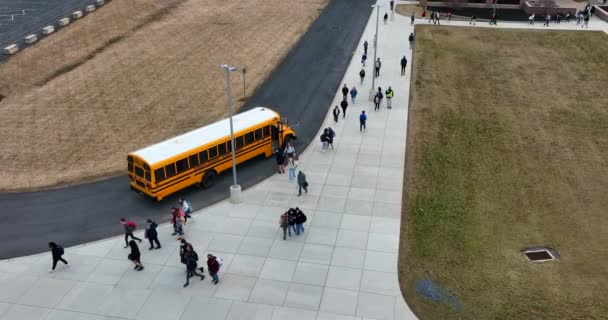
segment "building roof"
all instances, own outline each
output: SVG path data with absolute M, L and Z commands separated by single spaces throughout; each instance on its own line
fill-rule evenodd
M 227 118 L 216 122 L 183 134 L 144 148 L 136 151 L 131 154 L 139 157 L 145 161 L 152 167 L 157 163 L 168 159 L 211 142 L 218 140 L 230 135 L 230 125 L 229 118 Z M 240 131 L 248 128 L 257 124 L 279 118 L 279 114 L 270 109 L 262 107 L 258 107 L 233 116 L 233 127 L 235 134 Z

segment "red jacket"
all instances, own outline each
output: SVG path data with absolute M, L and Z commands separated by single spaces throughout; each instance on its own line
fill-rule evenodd
M 217 257 L 212 257 L 207 260 L 208 272 L 211 274 L 216 274 L 219 272 L 220 266 L 216 258 Z

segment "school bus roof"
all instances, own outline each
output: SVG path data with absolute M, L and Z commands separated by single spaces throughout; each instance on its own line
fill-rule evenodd
M 228 136 L 230 135 L 230 127 L 229 118 L 227 118 L 216 122 L 183 134 L 144 148 L 136 151 L 131 154 L 139 157 L 146 161 L 150 166 L 154 166 L 155 164 L 206 144 Z M 240 131 L 264 122 L 272 120 L 279 117 L 277 113 L 269 108 L 258 107 L 238 114 L 233 116 L 233 127 L 235 134 Z

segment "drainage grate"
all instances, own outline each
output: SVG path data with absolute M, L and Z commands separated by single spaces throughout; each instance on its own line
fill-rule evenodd
M 529 248 L 524 250 L 524 254 L 528 260 L 534 262 L 538 262 L 551 261 L 556 259 L 557 255 L 558 254 L 554 253 L 552 249 L 548 248 Z

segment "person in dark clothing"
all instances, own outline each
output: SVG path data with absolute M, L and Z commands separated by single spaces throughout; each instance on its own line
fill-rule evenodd
M 364 49 L 364 54 L 367 55 L 368 49 L 368 42 L 366 41 L 365 40 L 363 45 Z
M 142 240 L 139 238 L 134 236 L 132 232 L 136 229 L 136 225 L 133 221 L 128 221 L 124 218 L 120 218 L 120 222 L 123 226 L 125 230 L 125 247 L 123 248 L 127 248 L 129 246 L 129 242 L 128 238 L 130 237 L 135 240 L 138 240 L 141 244 Z
M 303 233 L 304 231 L 304 224 L 307 220 L 307 218 L 305 214 L 298 208 L 300 207 L 296 207 L 295 209 L 296 219 L 296 228 L 297 234 Z
M 413 48 L 414 42 L 414 37 L 413 33 L 414 32 L 410 33 L 409 38 L 408 38 L 410 46 L 410 50 L 414 49 Z
M 375 68 L 375 76 L 376 78 L 379 77 L 380 72 L 381 64 L 380 58 L 377 58 L 377 59 L 374 66 Z
M 361 81 L 361 83 L 362 85 L 365 77 L 365 73 L 366 74 L 364 69 L 362 68 L 359 74 Z
M 285 172 L 285 163 L 286 159 L 284 154 L 281 149 L 276 153 L 276 160 L 278 168 L 278 173 L 280 174 L 284 174 Z
M 159 226 L 153 220 L 149 219 L 147 219 L 147 227 L 145 231 L 145 236 L 148 240 L 150 244 L 150 246 L 149 250 L 155 249 L 154 248 L 154 243 L 156 243 L 156 249 L 160 249 L 161 247 L 160 243 L 158 239 L 158 234 L 156 228 Z
M 333 113 L 335 123 L 338 123 L 339 116 L 340 114 L 340 110 L 338 106 L 336 105 L 334 108 L 332 113 Z
M 309 185 L 306 179 L 306 175 L 301 171 L 299 171 L 297 176 L 298 188 L 298 196 L 302 196 L 301 195 L 302 188 L 307 194 L 308 192 L 308 185 Z
M 294 209 L 289 209 L 288 212 L 288 224 L 291 229 L 295 235 L 299 235 L 299 233 L 296 228 L 296 214 Z
M 384 24 L 386 24 L 388 20 L 389 16 L 388 18 L 388 13 L 385 13 L 384 17 L 383 18 Z
M 201 280 L 204 280 L 205 276 L 201 274 L 200 274 L 196 271 L 198 266 L 197 264 L 198 258 L 199 260 L 197 253 L 193 250 L 192 246 L 187 246 L 186 249 L 184 256 L 186 263 L 186 282 L 183 287 L 185 287 L 189 285 L 189 279 L 194 276 L 199 276 Z
M 367 58 L 367 54 L 365 52 L 362 56 L 362 58 L 361 62 L 363 67 L 365 67 Z
M 380 102 L 381 100 L 378 94 L 376 93 L 375 97 L 374 95 L 374 101 L 373 99 L 374 105 L 374 110 L 379 110 L 380 106 Z
M 406 72 L 407 60 L 405 56 L 403 56 L 403 58 L 401 60 L 401 75 L 403 76 L 405 73 Z
M 52 264 L 52 269 L 49 270 L 49 273 L 52 273 L 55 269 L 58 261 L 64 262 L 65 266 L 69 268 L 68 262 L 64 259 L 62 257 L 64 253 L 64 248 L 61 246 L 53 242 L 49 242 L 48 244 L 51 251 L 53 263 Z
M 211 276 L 215 285 L 219 282 L 218 274 L 220 267 L 220 265 L 215 256 L 211 254 L 206 255 L 208 258 L 207 263 L 209 275 Z
M 327 142 L 329 146 L 331 146 L 332 149 L 334 149 L 333 142 L 335 135 L 335 133 L 331 127 L 329 127 L 325 129 L 327 132 Z
M 365 111 L 362 111 L 359 118 L 360 120 L 360 131 L 364 131 L 366 128 L 366 123 L 367 117 L 365 113 Z
M 340 104 L 340 105 L 342 109 L 343 118 L 345 118 L 346 110 L 348 106 L 348 102 L 345 100 L 343 100 Z
M 348 92 L 349 94 L 349 89 L 346 85 L 345 83 L 342 88 L 343 98 L 343 100 L 347 100 Z
M 389 2 L 390 8 L 390 10 L 393 11 L 394 9 L 394 0 L 392 0 Z
M 138 271 L 140 271 L 144 269 L 140 259 L 141 259 L 141 254 L 136 242 L 134 240 L 130 240 L 127 245 L 131 248 L 131 252 L 128 256 L 129 260 L 131 260 L 134 264 L 135 265 L 134 269 Z

